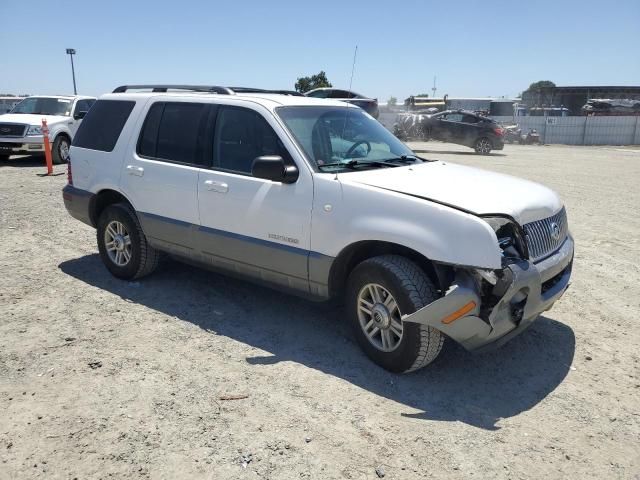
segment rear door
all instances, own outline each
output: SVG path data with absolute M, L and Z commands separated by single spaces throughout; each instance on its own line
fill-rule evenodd
M 209 104 L 190 102 L 182 99 L 170 100 L 159 98 L 151 101 L 141 123 L 140 133 L 125 161 L 121 179 L 122 189 L 136 209 L 146 235 L 153 245 L 173 253 L 189 257 L 194 255 L 194 232 L 199 223 L 197 195 L 199 169 L 208 162 L 205 156 L 205 130 L 212 108 Z
M 270 112 L 246 107 L 220 105 L 213 131 L 212 168 L 201 169 L 198 185 L 198 193 L 201 228 L 199 234 L 199 246 L 204 260 L 213 265 L 242 273 L 298 290 L 308 290 L 308 271 L 307 264 L 310 245 L 310 229 L 313 188 L 311 175 L 306 165 L 298 165 L 299 177 L 295 183 L 286 184 L 253 177 L 251 173 L 252 162 L 256 157 L 264 155 L 281 155 L 288 164 L 295 163 L 289 152 L 293 144 L 286 136 Z
M 480 134 L 483 128 L 483 126 L 487 125 L 483 123 L 480 118 L 474 115 L 464 114 L 462 119 L 461 130 L 462 137 L 461 139 L 462 143 L 469 146 L 473 146 L 478 138 L 480 137 Z

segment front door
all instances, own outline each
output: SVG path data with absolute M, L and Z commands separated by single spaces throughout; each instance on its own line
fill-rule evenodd
M 459 113 L 449 113 L 441 117 L 440 122 L 441 140 L 448 142 L 457 143 L 463 138 L 463 127 L 461 123 L 463 115 Z
M 284 142 L 276 132 L 280 127 L 266 110 L 262 113 L 249 108 L 233 106 L 220 106 L 215 123 L 213 149 L 213 166 L 209 169 L 201 169 L 198 184 L 198 196 L 201 225 L 198 236 L 198 246 L 204 261 L 216 266 L 299 290 L 308 291 L 308 256 L 310 245 L 310 227 L 313 187 L 311 174 L 306 165 L 297 165 L 300 172 L 298 180 L 290 185 L 252 177 L 251 172 L 252 161 L 257 157 L 264 155 L 280 155 L 288 162 L 295 162 L 289 153 L 292 143 L 283 134 Z

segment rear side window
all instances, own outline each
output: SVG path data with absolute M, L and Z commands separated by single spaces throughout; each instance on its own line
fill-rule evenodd
M 108 152 L 111 152 L 114 148 L 125 124 L 131 112 L 135 105 L 135 101 L 105 100 L 98 100 L 89 110 L 78 130 L 73 141 L 73 145 L 77 147 Z
M 207 104 L 197 103 L 169 102 L 157 102 L 150 108 L 141 132 L 138 144 L 138 152 L 141 156 L 181 163 L 201 165 L 205 163 L 203 159 L 204 135 L 209 109 Z

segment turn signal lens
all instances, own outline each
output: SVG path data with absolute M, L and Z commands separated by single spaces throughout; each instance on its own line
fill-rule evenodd
M 462 307 L 441 320 L 442 324 L 449 324 L 460 318 L 470 312 L 476 307 L 476 303 L 474 301 L 470 301 Z

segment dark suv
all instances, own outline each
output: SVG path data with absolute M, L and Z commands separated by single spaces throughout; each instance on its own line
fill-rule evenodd
M 426 141 L 431 139 L 463 145 L 475 149 L 476 153 L 487 154 L 492 150 L 502 150 L 504 146 L 504 130 L 492 119 L 478 115 L 472 112 L 463 110 L 449 110 L 430 115 L 422 115 L 412 114 L 402 116 L 396 125 L 396 135 L 402 138 L 420 138 Z
M 369 98 L 352 91 L 333 88 L 318 88 L 305 93 L 305 96 L 316 98 L 330 99 L 342 101 L 353 104 L 365 110 L 368 114 L 377 119 L 379 116 L 379 109 L 377 99 Z

